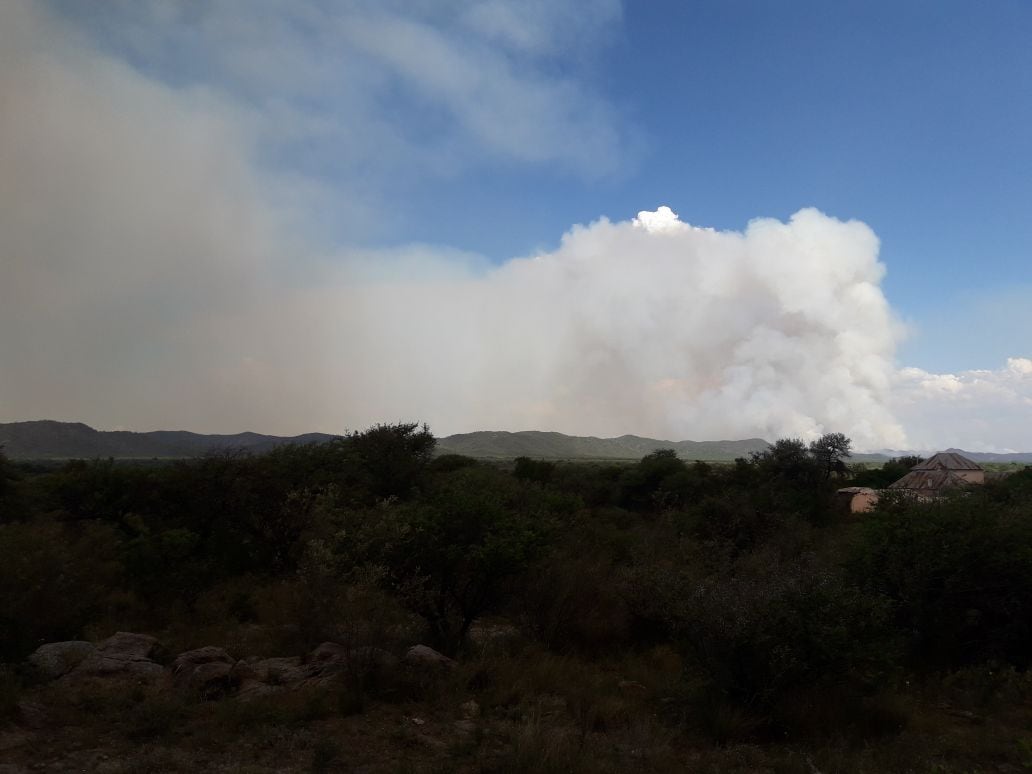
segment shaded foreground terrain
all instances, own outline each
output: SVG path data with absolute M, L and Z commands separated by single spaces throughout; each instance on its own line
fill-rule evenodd
M 323 444 L 281 446 L 264 454 L 228 453 L 138 468 L 94 460 L 44 469 L 0 463 L 0 770 L 137 771 L 589 772 L 608 771 L 936 772 L 1023 771 L 1032 763 L 1032 471 L 1026 470 L 934 503 L 884 497 L 877 511 L 855 520 L 835 505 L 837 487 L 897 476 L 893 467 L 842 475 L 835 449 L 786 440 L 729 465 L 686 464 L 672 452 L 656 451 L 631 464 L 571 464 L 519 459 L 505 466 L 434 451 L 435 440 L 424 428 L 385 425 Z

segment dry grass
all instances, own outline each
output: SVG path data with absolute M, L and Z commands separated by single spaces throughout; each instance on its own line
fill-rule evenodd
M 772 772 L 778 774 L 837 774 L 1018 772 L 1032 768 L 1032 680 L 1011 670 L 971 670 L 871 699 L 866 712 L 905 715 L 905 727 L 848 735 L 822 735 L 820 713 L 830 711 L 835 696 L 800 698 L 799 713 L 812 715 L 815 731 L 801 737 L 745 743 L 753 719 L 733 714 L 730 707 L 687 705 L 691 715 L 667 711 L 679 699 L 671 684 L 683 673 L 680 661 L 670 650 L 659 649 L 602 660 L 556 655 L 529 645 L 522 650 L 479 655 L 450 672 L 401 685 L 400 691 L 372 698 L 357 712 L 342 702 L 342 689 L 293 691 L 243 702 L 232 699 L 206 703 L 165 690 L 98 680 L 28 689 L 32 699 L 46 705 L 47 727 L 30 745 L 0 753 L 3 762 L 39 762 L 58 768 L 118 773 L 144 771 L 328 772 L 360 767 L 369 772 L 468 772 L 472 774 L 518 774 L 522 772 Z M 480 707 L 471 713 L 462 708 L 472 697 Z

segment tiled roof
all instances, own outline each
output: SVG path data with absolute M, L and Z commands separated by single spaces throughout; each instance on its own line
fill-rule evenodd
M 967 483 L 964 479 L 949 470 L 942 469 L 928 470 L 921 470 L 914 468 L 907 474 L 897 481 L 890 485 L 890 489 L 902 489 L 922 491 L 937 491 L 956 486 L 962 486 Z
M 913 471 L 950 470 L 982 470 L 981 466 L 963 455 L 953 452 L 941 452 L 934 455 L 930 458 L 912 468 Z

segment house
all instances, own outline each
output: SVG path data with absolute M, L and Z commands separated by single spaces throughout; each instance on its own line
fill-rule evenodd
M 985 483 L 985 472 L 983 468 L 968 458 L 956 452 L 940 452 L 915 466 L 902 478 L 890 485 L 891 490 L 909 492 L 919 497 L 929 499 L 941 496 L 946 490 L 973 485 L 979 485 Z

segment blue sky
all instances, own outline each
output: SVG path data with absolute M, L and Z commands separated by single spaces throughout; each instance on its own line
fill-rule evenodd
M 870 442 L 1011 447 L 1029 434 L 1032 311 L 1032 5 L 1022 0 L 863 2 L 536 0 L 308 0 L 132 1 L 14 0 L 1 9 L 8 104 L 0 157 L 12 159 L 0 247 L 12 309 L 45 293 L 65 316 L 29 340 L 0 342 L 7 363 L 33 358 L 0 386 L 7 419 L 38 413 L 114 425 L 298 431 L 385 419 L 408 408 L 452 431 L 483 426 L 665 434 L 815 432 L 850 415 Z M 519 319 L 491 320 L 497 309 L 545 306 L 548 296 L 561 308 L 542 331 L 506 345 L 455 333 L 466 325 L 506 333 Z M 701 343 L 713 329 L 685 309 L 710 309 L 714 320 L 736 305 L 760 311 L 725 320 L 732 359 L 723 363 Z M 715 394 L 754 406 L 753 424 L 699 425 L 699 410 Z M 646 228 L 634 215 L 665 204 L 687 222 L 729 235 L 715 247 L 700 233 Z M 428 319 L 438 340 L 457 336 L 467 355 L 445 369 L 410 364 L 450 362 L 451 352 L 417 337 Z M 800 375 L 831 352 L 836 378 L 814 395 Z M 523 256 L 566 267 L 551 279 L 520 280 Z M 843 314 L 842 305 L 870 284 L 880 294 L 863 315 Z M 691 318 L 699 331 L 679 332 L 658 352 L 644 339 Z M 453 396 L 502 389 L 498 402 L 461 409 Z M 697 289 L 730 267 L 741 274 L 716 297 Z M 785 224 L 785 247 L 748 223 L 769 217 Z M 577 275 L 578 250 L 590 253 L 609 276 Z M 172 374 L 190 375 L 199 397 L 177 401 Z M 661 234 L 680 233 L 681 263 L 667 264 Z M 58 388 L 80 357 L 89 389 Z M 935 435 L 945 416 L 964 417 L 954 435 Z M 282 310 L 281 333 L 264 332 L 269 309 Z M 814 250 L 829 269 L 798 274 Z M 243 408 L 232 394 L 244 382 L 255 395 Z M 365 309 L 315 318 L 312 308 Z M 569 343 L 548 364 L 549 338 Z M 388 308 L 398 322 L 386 334 L 379 309 Z M 640 288 L 636 298 L 613 296 L 613 287 Z M 86 332 L 120 346 L 86 346 Z M 880 239 L 881 276 L 868 230 Z M 398 310 L 386 299 L 423 299 Z M 806 207 L 824 215 L 789 221 Z M 42 271 L 59 266 L 67 285 Z M 338 357 L 360 367 L 335 371 Z M 311 409 L 282 413 L 287 402 Z M 445 306 L 466 317 L 446 320 Z
M 982 315 L 980 303 L 1032 281 L 1032 5 L 1024 2 L 769 3 L 716 1 L 631 3 L 588 77 L 606 95 L 631 134 L 621 172 L 599 181 L 552 173 L 547 169 L 498 170 L 464 177 L 420 192 L 408 238 L 451 243 L 461 233 L 465 247 L 499 258 L 527 253 L 553 240 L 570 222 L 586 222 L 602 214 L 618 220 L 641 208 L 667 204 L 692 223 L 736 230 L 758 215 L 785 218 L 802 206 L 816 206 L 837 217 L 862 219 L 878 233 L 889 272 L 883 287 L 896 308 L 916 329 L 903 351 L 912 364 L 935 369 L 989 368 L 997 364 L 1001 347 L 1030 347 L 1028 330 L 1010 331 Z M 946 348 L 937 341 L 950 320 L 979 332 Z M 464 232 L 448 214 L 457 210 L 474 213 L 484 229 Z

